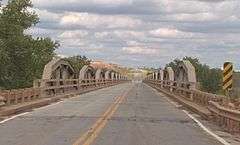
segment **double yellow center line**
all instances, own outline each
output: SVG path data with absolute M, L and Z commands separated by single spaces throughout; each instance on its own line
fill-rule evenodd
M 129 93 L 131 89 L 123 95 L 122 96 L 118 96 L 116 100 L 115 100 L 113 104 L 111 104 L 108 108 L 103 114 L 91 127 L 91 128 L 78 139 L 72 144 L 74 145 L 90 145 L 98 136 L 103 128 L 104 128 L 108 121 L 113 115 L 118 108 L 120 104 L 124 101 L 124 99 L 128 93 Z

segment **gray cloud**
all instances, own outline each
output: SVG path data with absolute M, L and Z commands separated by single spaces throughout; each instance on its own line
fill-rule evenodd
M 197 57 L 203 62 L 215 67 L 221 67 L 223 62 L 227 60 L 233 61 L 236 65 L 237 69 L 240 69 L 238 62 L 240 62 L 240 6 L 240 1 L 234 0 L 225 1 L 221 0 L 161 0 L 91 0 L 87 1 L 83 0 L 72 0 L 68 2 L 64 0 L 33 0 L 36 12 L 40 15 L 41 22 L 34 28 L 26 32 L 28 33 L 39 36 L 48 36 L 60 42 L 61 46 L 57 52 L 59 54 L 68 56 L 77 54 L 86 55 L 93 59 L 101 59 L 135 67 L 141 65 L 159 67 L 164 65 L 175 58 L 180 58 L 186 56 L 192 56 Z

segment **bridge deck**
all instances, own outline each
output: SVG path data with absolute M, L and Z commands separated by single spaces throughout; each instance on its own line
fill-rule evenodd
M 219 143 L 200 129 L 186 114 L 170 103 L 150 87 L 143 84 L 136 84 L 126 83 L 84 94 L 74 98 L 64 100 L 59 103 L 34 110 L 29 113 L 8 121 L 0 125 L 0 144 L 7 145 L 67 145 L 77 144 L 110 145 L 186 145 L 218 145 Z

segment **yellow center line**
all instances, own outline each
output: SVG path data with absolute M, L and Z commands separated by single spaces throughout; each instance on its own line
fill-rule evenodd
M 104 128 L 108 121 L 113 115 L 119 106 L 123 101 L 126 96 L 130 91 L 131 89 L 130 90 L 123 95 L 124 96 L 120 96 L 113 102 L 115 103 L 111 104 L 101 117 L 93 124 L 91 128 L 78 139 L 72 144 L 74 145 L 90 145 L 97 137 L 103 128 Z

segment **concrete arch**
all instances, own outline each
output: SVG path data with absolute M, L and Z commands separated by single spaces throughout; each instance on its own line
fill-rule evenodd
M 155 72 L 154 73 L 154 80 L 158 80 L 159 78 L 159 72 L 157 71 Z
M 120 79 L 119 78 L 119 73 L 116 73 L 116 80 Z
M 111 76 L 112 70 L 107 70 L 105 73 L 105 78 L 106 80 L 111 79 L 112 79 L 112 74 Z
M 160 69 L 159 72 L 159 80 L 164 80 L 164 70 Z
M 154 74 L 152 73 L 151 72 L 148 76 L 148 77 L 150 80 L 154 79 Z
M 179 64 L 176 75 L 176 80 L 180 82 L 187 82 L 189 83 L 188 88 L 190 88 L 195 89 L 196 87 L 197 82 L 195 69 L 193 65 L 192 65 L 190 61 L 186 60 L 184 60 Z
M 177 81 L 185 82 L 189 82 L 196 83 L 196 74 L 194 66 L 192 65 L 190 61 L 186 60 L 185 60 L 181 62 L 178 67 L 177 76 L 176 76 Z
M 119 80 L 123 79 L 122 78 L 122 74 L 119 74 Z
M 162 79 L 170 81 L 174 81 L 175 77 L 174 79 L 174 72 L 172 68 L 171 67 L 167 67 L 164 72 L 164 78 Z
M 112 80 L 116 80 L 116 72 L 112 71 L 111 74 L 111 78 Z
M 157 73 L 153 72 L 153 80 L 156 80 L 156 74 Z
M 70 79 L 75 78 L 75 72 L 71 65 L 66 61 L 64 59 L 56 58 L 52 60 L 47 64 L 45 65 L 42 77 L 42 79 Z
M 81 80 L 86 79 L 95 79 L 95 69 L 92 67 L 88 65 L 84 65 L 86 66 L 82 66 L 84 67 L 80 70 L 79 75 L 79 79 L 83 79 Z
M 95 79 L 97 80 L 101 79 L 105 79 L 105 71 L 102 69 L 97 69 L 96 73 L 95 74 Z
M 121 73 L 116 73 L 116 79 L 119 80 L 120 80 L 121 75 L 119 74 Z

